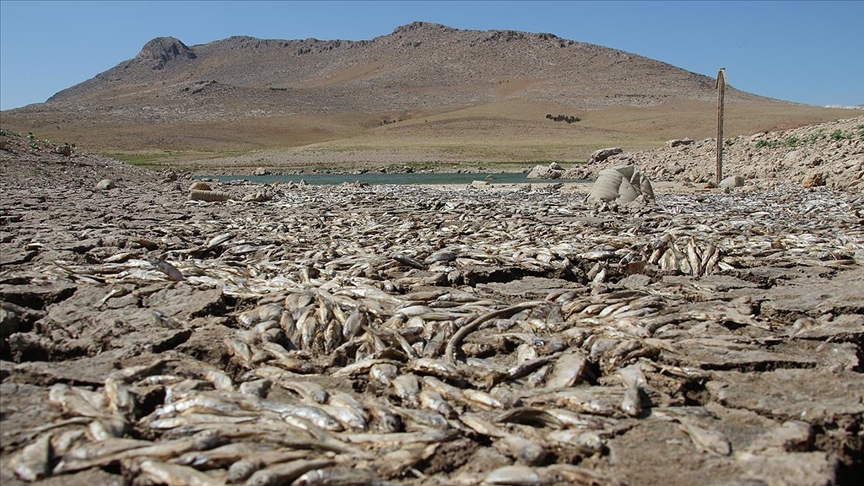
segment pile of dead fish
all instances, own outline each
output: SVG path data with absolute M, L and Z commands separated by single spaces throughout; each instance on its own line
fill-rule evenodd
M 848 267 L 864 264 L 864 232 L 850 202 L 831 193 L 779 188 L 760 197 L 756 206 L 746 194 L 660 197 L 661 207 L 602 212 L 584 205 L 578 194 L 523 192 L 518 206 L 509 202 L 513 194 L 384 187 L 362 188 L 334 187 L 275 192 L 273 200 L 220 222 L 192 219 L 163 230 L 166 235 L 207 235 L 197 245 L 170 248 L 154 258 L 142 251 L 121 252 L 98 263 L 55 262 L 37 270 L 53 278 L 141 286 L 157 284 L 217 288 L 241 304 L 230 313 L 236 332 L 219 343 L 231 358 L 222 367 L 170 352 L 149 363 L 120 369 L 106 377 L 101 390 L 55 383 L 48 399 L 63 409 L 66 418 L 33 431 L 33 441 L 16 454 L 11 464 L 19 478 L 30 481 L 94 468 L 119 468 L 142 484 L 381 484 L 406 482 L 460 484 L 622 484 L 625 479 L 577 464 L 604 451 L 608 441 L 647 419 L 678 423 L 699 451 L 729 457 L 732 446 L 707 413 L 685 406 L 682 390 L 705 379 L 711 368 L 692 360 L 694 351 L 755 352 L 766 339 L 787 339 L 785 327 L 754 315 L 747 299 L 707 302 L 695 287 L 663 285 L 662 276 L 702 277 L 730 274 L 763 264 Z M 488 469 L 464 467 L 476 448 L 489 446 L 511 462 Z M 702 335 L 683 330 L 713 325 L 754 329 L 761 334 Z M 558 289 L 508 291 L 507 285 L 531 278 L 558 283 Z M 188 201 L 189 211 L 202 204 L 236 204 Z M 769 447 L 752 454 L 774 453 Z

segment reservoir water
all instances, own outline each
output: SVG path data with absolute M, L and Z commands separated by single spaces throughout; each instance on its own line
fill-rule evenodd
M 257 183 L 290 182 L 299 182 L 303 180 L 312 185 L 333 185 L 345 183 L 361 182 L 373 185 L 413 185 L 436 184 L 471 184 L 472 181 L 481 180 L 494 184 L 549 183 L 563 182 L 568 183 L 591 182 L 587 180 L 573 179 L 528 179 L 524 173 L 367 173 L 363 174 L 313 174 L 291 175 L 265 175 L 261 176 L 245 175 L 240 176 L 230 175 L 199 177 L 199 179 L 207 178 L 221 181 L 246 180 Z

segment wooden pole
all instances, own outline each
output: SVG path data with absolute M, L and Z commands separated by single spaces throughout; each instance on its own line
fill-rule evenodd
M 716 183 L 718 187 L 722 179 L 722 164 L 723 142 L 723 120 L 724 94 L 726 82 L 725 68 L 721 68 L 718 73 L 717 79 L 718 101 L 717 143 L 716 154 Z

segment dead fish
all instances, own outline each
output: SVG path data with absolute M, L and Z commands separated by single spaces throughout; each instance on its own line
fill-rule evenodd
M 106 398 L 103 393 L 92 392 L 60 383 L 56 383 L 49 390 L 49 402 L 59 406 L 72 415 L 97 418 L 104 416 L 108 414 L 106 407 Z
M 678 420 L 684 430 L 690 438 L 693 443 L 700 451 L 707 452 L 723 456 L 729 456 L 732 452 L 732 448 L 731 443 L 727 437 L 719 431 L 706 428 L 698 424 L 692 419 L 681 417 Z
M 576 466 L 571 464 L 553 464 L 543 468 L 538 468 L 538 471 L 545 482 L 556 484 L 560 483 L 567 484 L 578 484 L 608 486 L 627 486 L 627 482 L 585 467 Z
M 447 250 L 441 250 L 431 254 L 423 260 L 425 263 L 430 264 L 441 262 L 452 262 L 456 260 L 458 256 L 455 252 Z
M 409 362 L 406 370 L 415 372 L 421 374 L 435 376 L 439 378 L 458 380 L 462 378 L 460 373 L 456 366 L 445 361 L 429 358 L 418 358 Z
M 344 430 L 342 423 L 324 410 L 320 408 L 312 406 L 291 406 L 281 413 L 306 419 L 325 430 L 337 432 Z
M 543 484 L 540 476 L 532 467 L 517 465 L 512 466 L 505 466 L 497 469 L 489 473 L 484 480 L 484 484 L 501 485 L 511 485 L 530 486 Z
M 361 311 L 360 309 L 354 309 L 347 318 L 342 327 L 343 338 L 346 340 L 352 339 L 362 328 L 366 326 L 368 321 L 366 313 Z
M 440 414 L 448 418 L 454 418 L 458 415 L 456 412 L 445 398 L 437 392 L 431 390 L 423 389 L 418 395 L 419 400 L 422 407 Z
M 321 409 L 337 420 L 341 425 L 341 429 L 356 431 L 364 431 L 368 429 L 368 421 L 361 415 L 350 409 L 343 407 L 335 407 L 323 404 Z
M 139 464 L 140 471 L 157 482 L 169 486 L 211 486 L 218 480 L 214 477 L 190 467 L 181 465 L 165 463 L 147 459 L 143 461 Z
M 221 245 L 229 240 L 234 237 L 234 233 L 223 233 L 212 237 L 207 243 L 205 248 L 210 249 Z
M 431 428 L 441 430 L 452 430 L 452 426 L 444 416 L 437 412 L 430 410 L 400 407 L 393 407 L 397 412 L 404 417 L 407 423 L 406 428 L 418 428 L 415 426 L 419 425 L 421 429 Z M 408 427 L 409 424 L 413 427 Z
M 504 437 L 508 435 L 506 431 L 494 425 L 493 423 L 486 420 L 477 414 L 473 413 L 464 413 L 459 415 L 459 420 L 469 428 L 478 434 L 490 437 Z
M 51 473 L 52 450 L 51 439 L 53 435 L 49 433 L 43 435 L 33 442 L 22 449 L 11 458 L 9 462 L 9 467 L 14 471 L 17 476 L 26 481 L 36 481 L 46 477 Z
M 239 460 L 230 465 L 228 469 L 228 483 L 239 483 L 245 481 L 257 471 L 261 469 L 264 466 L 254 458 L 248 458 Z
M 311 486 L 316 485 L 339 486 L 385 486 L 385 482 L 377 480 L 376 475 L 370 471 L 353 467 L 331 467 L 324 469 L 317 469 L 309 471 L 305 473 L 296 479 L 292 486 Z
M 465 402 L 469 404 L 485 410 L 497 410 L 504 409 L 505 405 L 502 401 L 487 393 L 482 391 L 469 388 L 462 390 L 462 397 L 464 398 Z
M 242 363 L 250 363 L 252 360 L 252 351 L 248 344 L 237 338 L 229 336 L 229 337 L 224 338 L 223 343 L 226 347 L 230 355 L 237 357 Z
M 373 424 L 378 425 L 378 428 L 384 432 L 391 433 L 403 431 L 402 417 L 390 408 L 377 402 L 366 402 L 366 408 L 370 413 Z
M 550 441 L 565 444 L 576 448 L 583 452 L 590 454 L 598 454 L 604 452 L 606 447 L 605 443 L 600 435 L 593 431 L 587 431 L 575 429 L 564 429 L 550 432 L 546 435 L 546 439 Z
M 110 377 L 105 380 L 104 388 L 104 392 L 108 402 L 108 408 L 113 412 L 128 415 L 132 413 L 136 407 L 136 401 L 135 397 L 131 392 L 128 386 L 120 380 Z
M 622 399 L 621 408 L 624 413 L 632 417 L 637 417 L 641 414 L 643 410 L 641 398 L 641 392 L 638 386 L 633 385 L 631 386 L 625 386 L 624 394 Z
M 129 425 L 125 417 L 120 415 L 113 415 L 115 416 L 106 417 L 93 420 L 88 426 L 88 432 L 95 441 L 105 440 L 115 438 L 122 437 L 127 430 Z
M 538 465 L 542 463 L 546 457 L 546 450 L 542 444 L 529 440 L 514 434 L 509 434 L 494 442 L 494 446 L 506 454 L 517 459 L 520 462 L 527 465 Z
M 274 486 L 288 484 L 309 471 L 318 470 L 335 464 L 334 460 L 326 459 L 303 459 L 294 461 L 272 465 L 255 472 L 246 482 L 246 486 Z
M 427 446 L 421 445 L 392 451 L 385 454 L 375 461 L 374 468 L 378 474 L 384 477 L 392 477 L 399 476 L 404 474 L 420 462 L 425 460 L 434 455 L 439 445 L 437 444 L 432 444 Z
M 161 259 L 149 260 L 149 261 L 156 269 L 168 276 L 171 280 L 178 281 L 184 281 L 186 280 L 182 273 L 175 266 L 160 258 Z
M 550 376 L 546 383 L 547 388 L 558 388 L 571 387 L 581 382 L 587 369 L 587 358 L 582 352 L 577 349 L 572 349 L 559 356 L 555 362 Z
M 403 374 L 392 380 L 392 385 L 397 396 L 401 399 L 403 403 L 416 408 L 419 405 L 418 396 L 420 392 L 420 386 L 418 378 L 412 374 Z
M 258 380 L 241 383 L 239 387 L 239 392 L 243 394 L 264 398 L 267 396 L 269 390 L 272 386 L 272 381 L 267 379 L 260 379 Z
M 370 378 L 386 386 L 390 386 L 392 381 L 398 374 L 398 369 L 393 364 L 387 363 L 380 363 L 382 364 L 377 364 L 371 367 L 369 374 Z
M 231 392 L 235 391 L 233 380 L 225 373 L 219 370 L 213 369 L 209 369 L 204 373 L 204 378 L 211 382 L 216 390 L 226 391 Z
M 298 380 L 280 380 L 276 382 L 281 387 L 298 394 L 305 400 L 314 402 L 320 404 L 324 404 L 328 402 L 330 395 L 320 384 L 314 381 Z
M 545 409 L 539 409 L 531 407 L 520 407 L 511 409 L 496 416 L 493 421 L 500 423 L 515 423 L 537 427 L 543 427 L 562 428 L 566 425 L 562 421 Z
M 230 465 L 246 456 L 257 456 L 267 451 L 271 451 L 273 446 L 252 443 L 250 442 L 240 442 L 223 445 L 210 450 L 189 452 L 172 459 L 168 462 L 175 464 L 195 467 L 199 469 L 205 469 L 222 468 Z M 297 450 L 292 452 L 298 454 Z
M 361 374 L 368 373 L 372 367 L 383 364 L 396 364 L 397 362 L 391 359 L 371 358 L 364 358 L 366 359 L 359 360 L 344 367 L 332 373 L 332 377 L 346 377 Z
M 362 444 L 372 444 L 379 448 L 390 447 L 403 447 L 410 444 L 435 444 L 452 440 L 460 435 L 459 431 L 453 429 L 447 430 L 426 429 L 422 431 L 416 432 L 386 433 L 382 434 L 358 433 L 345 435 L 343 439 L 348 442 Z

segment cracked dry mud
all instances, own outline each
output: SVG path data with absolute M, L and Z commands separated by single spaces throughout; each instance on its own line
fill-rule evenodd
M 0 478 L 3 484 L 480 484 L 620 484 L 643 485 L 738 484 L 853 484 L 862 474 L 864 292 L 864 230 L 861 197 L 845 192 L 755 181 L 740 190 L 658 194 L 658 206 L 599 209 L 584 204 L 584 191 L 280 185 L 268 187 L 269 202 L 239 202 L 262 187 L 229 182 L 215 187 L 237 197 L 227 202 L 187 201 L 188 178 L 142 171 L 97 157 L 2 154 L 2 360 L 0 364 Z M 114 190 L 95 190 L 96 182 L 107 177 L 117 182 Z

